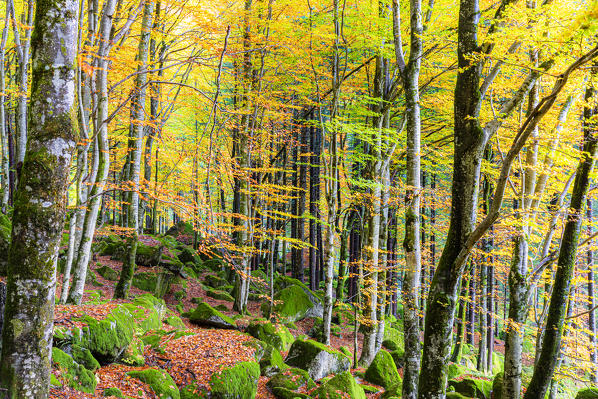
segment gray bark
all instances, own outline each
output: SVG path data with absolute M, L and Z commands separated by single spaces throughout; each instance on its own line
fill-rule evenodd
M 34 32 L 32 36 L 33 58 L 29 140 L 15 201 L 11 246 L 9 252 L 7 293 L 0 365 L 0 387 L 6 390 L 8 398 L 45 399 L 48 394 L 51 362 L 52 330 L 58 249 L 62 233 L 66 207 L 65 200 L 72 153 L 76 145 L 76 122 L 72 119 L 75 94 L 75 64 L 78 23 L 78 2 L 73 0 L 42 0 L 37 5 Z

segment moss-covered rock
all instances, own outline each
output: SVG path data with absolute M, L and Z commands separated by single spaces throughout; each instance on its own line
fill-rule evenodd
M 307 371 L 312 379 L 319 380 L 332 373 L 337 373 L 345 371 L 349 369 L 351 365 L 350 359 L 339 351 L 330 348 L 320 343 L 313 340 L 308 340 L 298 339 L 292 344 L 285 362 L 290 366 L 300 368 Z
M 161 245 L 152 246 L 154 245 L 148 245 L 139 240 L 136 252 L 136 256 L 135 261 L 137 265 L 148 267 L 151 267 L 159 265 L 164 247 Z
M 216 310 L 206 303 L 200 303 L 194 311 L 189 316 L 189 320 L 193 323 L 200 326 L 212 327 L 226 329 L 237 329 L 235 321 L 229 317 Z
M 324 342 L 324 326 L 323 319 L 319 317 L 316 317 L 313 326 L 308 332 L 308 336 L 320 342 Z M 341 330 L 340 326 L 331 323 L 330 329 L 331 335 L 339 337 L 341 336 Z
M 269 303 L 265 302 L 262 306 L 262 312 L 267 319 L 272 312 L 276 314 L 287 322 L 293 322 L 301 320 L 307 317 L 323 317 L 323 307 L 320 300 L 312 293 L 306 292 L 300 285 L 292 285 L 276 293 L 274 297 L 274 310 L 269 309 Z
M 503 372 L 498 372 L 495 376 L 493 380 L 492 387 L 492 399 L 502 399 L 503 376 Z
M 109 387 L 111 388 L 106 388 L 103 392 L 103 396 L 105 397 L 109 397 L 124 398 L 124 396 L 122 392 L 119 388 L 113 387 Z
M 144 347 L 144 343 L 139 337 L 134 337 L 130 344 L 125 351 L 120 361 L 125 364 L 135 366 L 142 366 L 145 364 Z
M 186 328 L 186 326 L 182 320 L 181 318 L 174 314 L 169 316 L 165 319 L 165 323 L 177 329 L 182 329 Z
M 232 302 L 234 302 L 234 298 L 227 292 L 222 290 L 210 288 L 211 287 L 204 287 L 207 296 L 218 300 L 222 300 Z
M 467 397 L 477 398 L 482 399 L 490 399 L 491 395 L 492 387 L 492 382 L 485 380 L 470 378 L 465 378 L 461 380 L 450 380 L 448 384 L 449 388 L 454 388 L 454 391 L 458 393 Z
M 289 396 L 289 392 L 294 392 L 300 389 L 310 390 L 316 387 L 316 385 L 313 380 L 306 371 L 298 368 L 289 368 L 274 375 L 267 383 L 267 387 L 271 389 L 275 396 L 282 399 L 291 398 L 291 399 L 295 396 Z
M 278 349 L 270 345 L 267 345 L 261 358 L 259 361 L 261 375 L 266 376 L 271 376 L 283 370 L 288 367 L 284 362 L 282 355 Z
M 112 281 L 117 281 L 119 278 L 119 273 L 115 270 L 106 265 L 102 265 L 102 266 L 96 269 L 97 274 L 104 278 L 104 279 Z
M 71 355 L 76 362 L 82 365 L 87 369 L 94 372 L 100 368 L 99 362 L 95 359 L 89 350 L 78 345 L 71 345 Z
M 54 347 L 52 350 L 52 361 L 59 369 L 61 373 L 61 378 L 65 381 L 68 386 L 80 391 L 87 393 L 94 393 L 97 382 L 94 373 L 75 361 L 71 356 L 67 354 L 59 348 Z
M 11 233 L 12 227 L 10 218 L 0 212 L 0 275 L 4 275 L 7 266 L 8 258 L 8 250 L 10 245 Z
M 142 370 L 138 370 L 127 372 L 128 376 L 135 378 L 149 385 L 159 399 L 180 399 L 180 394 L 179 390 L 169 374 L 164 370 L 152 368 Z
M 380 350 L 376 355 L 370 365 L 367 369 L 364 376 L 365 380 L 374 384 L 382 386 L 387 390 L 402 383 L 401 379 L 394 361 L 390 353 L 384 350 Z
M 446 397 L 446 399 L 472 399 L 468 397 L 456 392 L 447 392 Z
M 219 288 L 225 286 L 229 284 L 228 280 L 225 279 L 215 274 L 207 274 L 205 277 L 205 284 L 213 288 Z
M 349 370 L 336 375 L 331 379 L 323 384 L 311 394 L 312 398 L 317 399 L 343 399 L 347 398 L 356 399 L 365 399 L 366 397 L 363 388 L 356 382 L 354 377 L 350 374 Z
M 136 325 L 138 326 L 142 333 L 153 330 L 157 330 L 162 328 L 162 320 L 166 314 L 167 308 L 163 300 L 156 298 L 149 294 L 144 294 L 134 299 L 135 300 L 130 304 L 124 304 L 124 305 L 134 317 Z
M 84 316 L 82 320 L 86 325 L 80 330 L 77 329 L 73 331 L 73 344 L 89 349 L 94 357 L 102 364 L 112 363 L 119 359 L 129 345 L 133 338 L 135 330 L 134 318 L 125 306 L 119 305 L 108 314 L 105 319 L 99 320 L 94 319 L 88 316 Z
M 579 391 L 576 396 L 576 399 L 598 399 L 598 387 L 589 387 L 591 388 L 586 388 Z
M 250 323 L 246 330 L 246 332 L 252 336 L 273 346 L 281 351 L 287 351 L 294 341 L 294 338 L 286 326 L 279 324 L 273 324 L 269 322 L 254 321 Z
M 404 350 L 404 337 L 402 332 L 397 329 L 390 326 L 386 326 L 384 330 L 384 339 L 382 345 L 390 351 L 400 350 Z
M 260 374 L 260 366 L 254 362 L 241 362 L 232 367 L 225 368 L 221 371 L 212 375 L 210 380 L 211 394 L 211 398 L 218 399 L 254 399 L 257 392 L 257 385 Z
M 154 293 L 156 289 L 157 279 L 157 274 L 153 272 L 140 272 L 134 274 L 132 282 L 133 286 L 141 290 L 149 292 Z

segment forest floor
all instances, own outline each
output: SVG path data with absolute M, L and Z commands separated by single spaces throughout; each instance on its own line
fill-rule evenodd
M 253 349 L 242 344 L 251 338 L 238 331 L 204 328 L 193 325 L 186 318 L 181 317 L 190 332 L 183 345 L 177 339 L 177 345 L 170 345 L 164 341 L 162 346 L 166 348 L 165 353 L 158 353 L 149 346 L 144 347 L 145 366 L 138 367 L 121 364 L 111 364 L 100 368 L 96 373 L 98 384 L 94 395 L 88 394 L 67 387 L 51 388 L 50 398 L 100 398 L 105 388 L 118 386 L 126 397 L 145 399 L 157 398 L 147 384 L 126 375 L 128 371 L 153 367 L 166 368 L 179 387 L 193 381 L 207 384 L 212 374 L 239 362 L 254 360 Z M 112 298 L 116 283 L 105 279 L 97 273 L 97 280 L 102 286 L 87 284 L 82 305 L 57 305 L 55 309 L 55 326 L 73 327 L 78 324 L 77 318 L 85 315 L 100 319 L 108 314 L 118 303 L 129 302 L 136 296 L 147 293 L 131 286 L 130 294 L 131 300 L 119 300 L 113 299 L 101 304 L 93 303 L 92 295 L 100 289 L 104 300 Z M 224 314 L 231 316 L 237 314 L 230 309 L 232 303 L 208 297 L 200 282 L 202 278 L 196 279 L 189 278 L 187 282 L 187 296 L 179 303 L 171 293 L 176 291 L 176 286 L 163 298 L 168 308 L 180 317 L 175 305 L 182 302 L 185 311 L 193 310 L 196 306 L 190 299 L 198 297 L 211 306 L 224 305 L 230 310 Z M 349 326 L 342 330 L 341 337 L 332 336 L 331 346 L 337 348 L 342 346 L 352 349 L 355 335 Z M 113 260 L 108 256 L 98 256 L 89 264 L 92 271 L 105 264 L 120 273 L 122 262 Z M 252 318 L 260 314 L 260 301 L 250 301 L 248 305 L 250 316 L 236 320 L 241 330 L 247 325 Z M 306 335 L 314 323 L 313 318 L 295 322 L 297 329 L 290 329 L 294 336 Z M 260 377 L 256 399 L 276 399 L 266 386 L 267 377 Z M 158 268 L 138 267 L 137 272 L 156 271 Z M 56 292 L 59 297 L 62 283 L 60 273 Z M 378 398 L 382 393 L 366 395 L 370 399 Z M 60 373 L 56 368 L 51 371 L 58 377 Z M 353 373 L 358 372 L 363 373 L 364 369 L 353 369 Z M 358 333 L 358 342 L 361 342 L 362 334 Z M 164 324 L 165 331 L 173 328 Z M 402 377 L 402 368 L 398 372 Z M 358 376 L 359 383 L 364 383 Z M 168 335 L 162 338 L 168 340 Z

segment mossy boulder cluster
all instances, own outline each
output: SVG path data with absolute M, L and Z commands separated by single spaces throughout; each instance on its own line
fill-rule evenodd
M 52 360 L 54 364 L 58 369 L 62 378 L 68 386 L 80 391 L 93 394 L 97 383 L 94 373 L 83 365 L 77 362 L 68 354 L 55 346 L 52 350 Z
M 179 390 L 169 374 L 162 369 L 149 368 L 148 369 L 132 371 L 128 372 L 127 375 L 133 378 L 135 378 L 149 385 L 159 399 L 180 399 L 180 395 Z
M 314 380 L 319 380 L 331 374 L 335 374 L 349 370 L 351 364 L 351 360 L 341 352 L 330 348 L 316 341 L 310 340 L 297 339 L 292 345 L 287 356 L 285 363 L 290 366 L 300 368 L 307 371 L 310 377 Z

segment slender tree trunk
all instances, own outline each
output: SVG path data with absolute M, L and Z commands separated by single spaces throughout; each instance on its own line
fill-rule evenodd
M 76 145 L 76 121 L 72 119 L 75 94 L 75 65 L 78 22 L 78 2 L 71 0 L 40 0 L 37 6 L 32 44 L 34 51 L 28 149 L 19 181 L 20 188 L 15 199 L 11 245 L 9 253 L 7 295 L 4 317 L 9 327 L 3 329 L 0 368 L 0 387 L 7 391 L 6 398 L 47 399 L 50 381 L 51 353 L 58 248 L 62 233 L 66 207 L 65 200 L 72 153 Z
M 595 291 L 595 276 L 594 267 L 595 263 L 593 246 L 596 240 L 592 240 L 588 245 L 587 260 L 587 282 L 588 308 L 589 312 L 588 319 L 588 325 L 590 344 L 590 360 L 592 365 L 591 378 L 592 382 L 598 383 L 598 352 L 597 331 L 595 311 L 596 302 Z M 591 237 L 594 232 L 593 221 L 593 203 L 588 197 L 587 202 L 588 236 Z
M 539 398 L 544 397 L 554 372 L 560 347 L 564 324 L 567 300 L 571 285 L 583 216 L 583 212 L 597 148 L 598 147 L 595 135 L 596 128 L 592 118 L 596 111 L 593 87 L 589 87 L 586 92 L 586 102 L 593 102 L 591 106 L 587 104 L 584 110 L 584 139 L 583 152 L 577 170 L 566 223 L 562 238 L 557 266 L 548 314 L 541 353 L 537 363 L 530 383 L 524 397 L 526 399 Z
M 94 88 L 96 93 L 97 109 L 94 126 L 96 139 L 98 160 L 94 183 L 88 196 L 90 200 L 86 212 L 76 218 L 82 218 L 80 238 L 74 242 L 77 247 L 74 257 L 73 282 L 65 302 L 80 304 L 83 297 L 93 237 L 96 228 L 97 216 L 102 194 L 108 177 L 110 160 L 109 155 L 108 128 L 107 121 L 108 115 L 108 84 L 109 54 L 111 46 L 108 39 L 112 28 L 112 17 L 116 4 L 116 0 L 110 0 L 105 3 L 101 18 L 99 30 L 100 38 L 107 38 L 101 41 L 94 65 L 98 68 L 94 80 Z M 65 295 L 65 290 L 62 291 L 62 299 Z
M 421 148 L 421 120 L 419 82 L 423 45 L 422 36 L 423 32 L 422 9 L 421 0 L 410 0 L 411 43 L 409 61 L 404 71 L 407 143 L 406 148 L 406 183 L 407 187 L 405 195 L 405 234 L 403 242 L 406 265 L 404 283 L 402 289 L 404 304 L 404 315 L 405 361 L 402 392 L 405 399 L 416 399 L 418 394 L 418 380 L 420 365 L 420 321 L 418 301 L 418 296 L 420 289 L 420 274 L 422 267 L 421 261 L 420 230 L 421 162 L 420 158 Z M 393 0 L 395 46 L 401 46 L 400 40 L 396 39 L 399 33 L 400 8 L 397 0 Z
M 2 30 L 2 36 L 0 40 L 0 147 L 2 151 L 0 162 L 0 171 L 2 196 L 0 204 L 2 213 L 6 212 L 9 201 L 10 189 L 9 164 L 9 147 L 7 129 L 7 119 L 5 109 L 6 100 L 5 85 L 5 59 L 7 39 L 9 28 L 10 9 L 7 7 L 4 20 L 4 27 Z
M 129 202 L 127 213 L 129 231 L 126 241 L 126 252 L 119 280 L 114 293 L 114 298 L 126 298 L 133 278 L 138 241 L 139 221 L 139 192 L 140 168 L 145 115 L 144 109 L 146 96 L 147 70 L 152 19 L 154 4 L 153 0 L 145 0 L 140 40 L 138 50 L 138 59 L 140 63 L 134 89 L 132 104 L 133 109 L 132 114 L 131 138 L 129 140 L 130 170 L 129 177 L 132 187 L 128 196 Z

